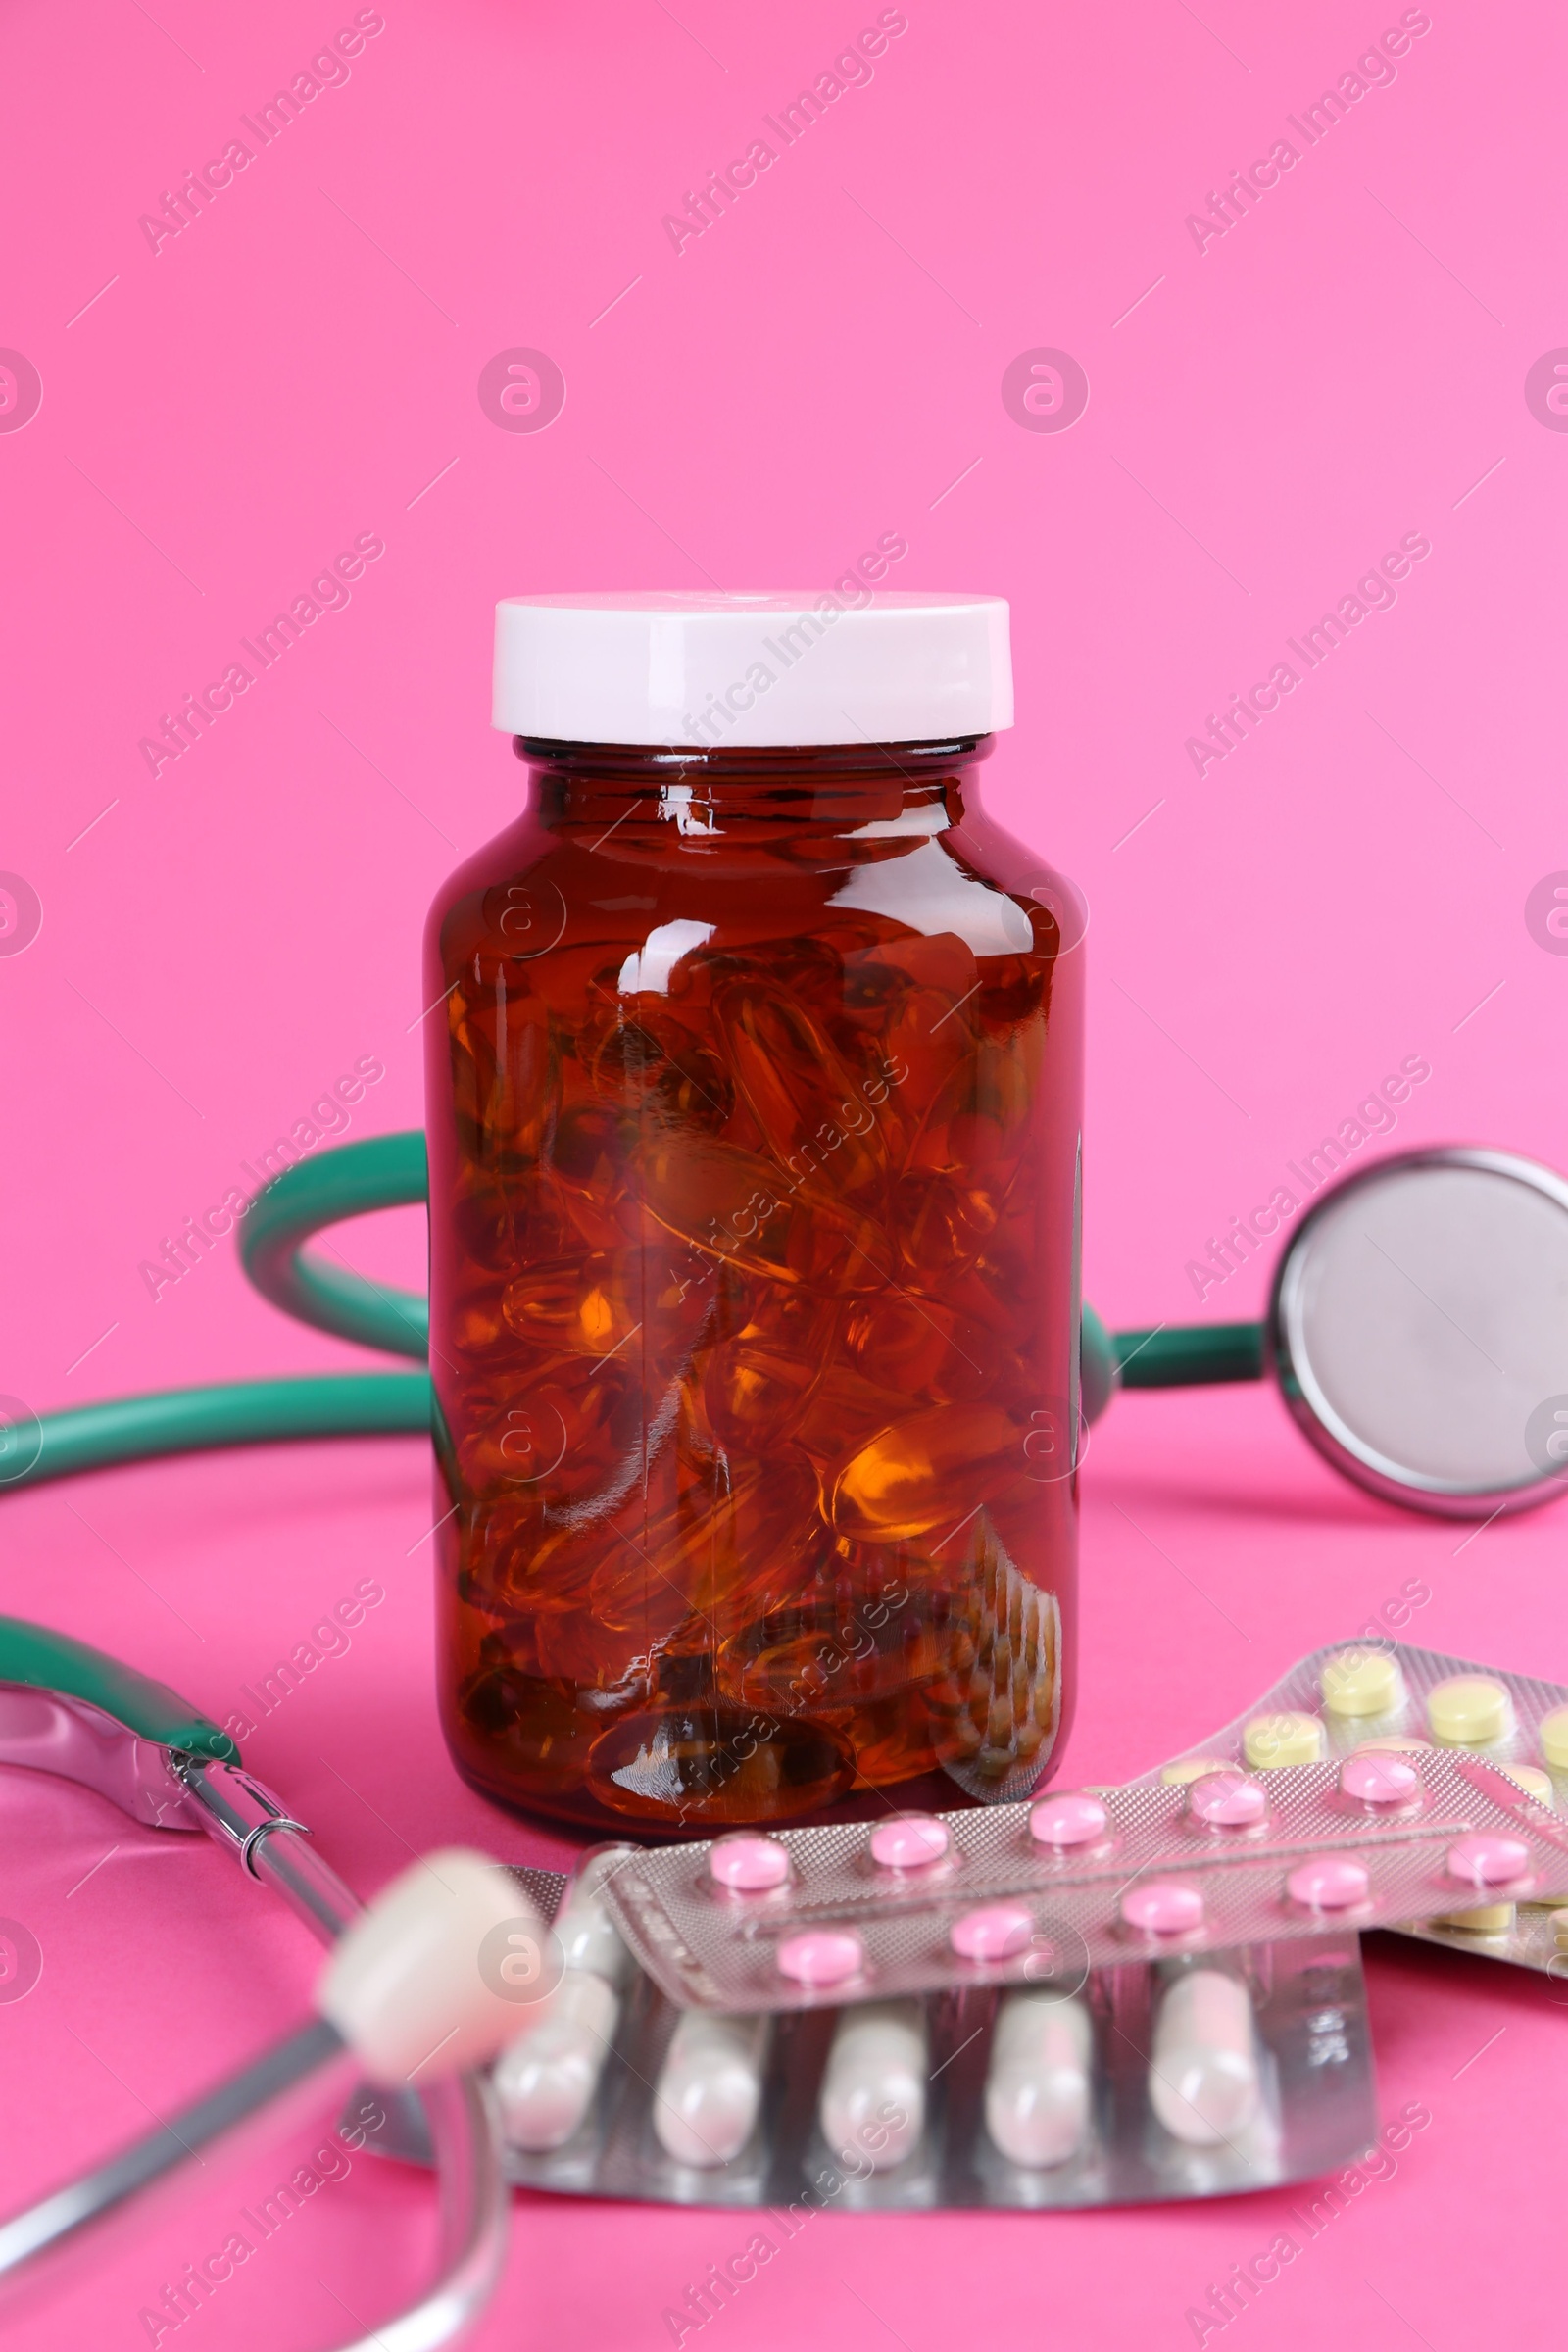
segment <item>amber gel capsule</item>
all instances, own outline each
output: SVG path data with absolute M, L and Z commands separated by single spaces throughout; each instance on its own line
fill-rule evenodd
M 518 597 L 498 608 L 494 716 L 523 761 L 516 820 L 447 882 L 429 917 L 425 983 L 441 1716 L 459 1769 L 489 1796 L 624 1836 L 675 1838 L 1028 1796 L 1058 1759 L 1073 1696 L 1079 1427 L 1076 1285 L 1085 909 L 1071 884 L 988 815 L 980 774 L 1012 711 L 1007 607 L 998 598 L 891 592 L 884 550 L 872 593 Z

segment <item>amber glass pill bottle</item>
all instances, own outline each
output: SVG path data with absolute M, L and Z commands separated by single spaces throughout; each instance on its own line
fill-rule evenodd
M 494 713 L 528 776 L 522 813 L 445 885 L 428 921 L 431 1365 L 436 1395 L 440 1703 L 458 1768 L 509 1805 L 643 1837 L 1024 1796 L 1054 1769 L 1071 1709 L 1076 1558 L 1083 906 L 1071 884 L 986 816 L 979 773 L 1012 712 L 1007 605 L 981 596 L 642 595 L 514 598 L 499 606 Z

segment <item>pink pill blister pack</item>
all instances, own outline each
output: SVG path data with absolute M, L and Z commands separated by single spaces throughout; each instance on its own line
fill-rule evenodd
M 1538 1815 L 1568 1814 L 1568 1687 L 1389 1641 L 1326 1646 L 1303 1657 L 1249 1710 L 1142 1780 L 1142 1785 L 1198 1786 L 1217 1772 L 1239 1769 L 1268 1788 L 1276 1771 L 1308 1763 L 1337 1762 L 1346 1771 L 1397 1763 L 1415 1769 L 1435 1754 L 1468 1755 L 1501 1770 L 1535 1800 Z M 1558 1976 L 1568 1975 L 1568 1902 L 1553 1880 L 1532 1888 L 1494 1885 L 1481 1902 L 1443 1905 L 1430 1914 L 1388 1923 L 1402 1934 Z
M 1471 1911 L 1479 1905 L 1568 1899 L 1568 1824 L 1481 1755 L 1433 1749 L 1370 1750 L 1335 1761 L 1246 1769 L 1217 1758 L 1210 1770 L 1110 1789 L 1054 1792 L 1027 1804 L 771 1834 L 737 1832 L 710 1843 L 630 1855 L 606 1884 L 605 1895 L 633 1956 L 673 2002 L 699 2011 L 759 2013 L 911 1995 L 979 1984 L 1040 1984 L 1068 1990 L 1093 1969 Z
M 816 2212 L 975 2208 L 1039 2210 L 1206 2197 L 1267 2189 L 1352 2164 L 1378 2140 L 1379 2124 L 1361 1960 L 1355 1935 L 1333 1933 L 1204 1956 L 1124 1959 L 1065 1986 L 957 1986 L 917 1998 L 747 2016 L 682 2010 L 628 1961 L 603 1898 L 633 1856 L 624 1850 L 586 1864 L 570 1886 L 541 1871 L 516 1873 L 566 1970 L 549 1996 L 518 2008 L 519 2040 L 498 2060 L 493 2084 L 510 2181 L 536 2191 L 753 2209 L 763 2242 L 747 2250 L 764 2262 Z M 387 2157 L 430 2161 L 418 2103 L 376 2094 L 387 2121 L 368 2147 Z

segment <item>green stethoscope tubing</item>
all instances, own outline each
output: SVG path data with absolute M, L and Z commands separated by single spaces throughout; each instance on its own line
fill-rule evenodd
M 237 1764 L 240 1753 L 232 1738 L 165 1685 L 70 1637 L 21 1618 L 0 1617 L 0 1661 L 4 1682 L 59 1693 L 95 1707 L 142 1739 L 184 1754 Z
M 160 1392 L 90 1404 L 39 1417 L 33 1457 L 0 1483 L 20 1487 L 135 1460 L 246 1445 L 334 1437 L 429 1433 L 433 1396 L 426 1371 L 299 1375 Z M 255 1200 L 244 1221 L 239 1250 L 246 1274 L 262 1295 L 299 1320 L 361 1345 L 424 1362 L 428 1352 L 428 1300 L 327 1266 L 303 1248 L 317 1231 L 361 1214 L 428 1200 L 425 1136 L 415 1130 L 350 1143 L 288 1169 Z M 1082 1320 L 1084 1412 L 1092 1422 L 1117 1388 L 1150 1389 L 1259 1380 L 1264 1376 L 1263 1325 L 1254 1323 L 1160 1327 L 1110 1334 L 1087 1305 Z

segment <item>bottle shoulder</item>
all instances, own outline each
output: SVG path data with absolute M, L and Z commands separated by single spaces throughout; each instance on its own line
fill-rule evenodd
M 542 955 L 559 943 L 595 938 L 657 954 L 706 942 L 742 949 L 749 940 L 818 935 L 868 947 L 901 937 L 955 937 L 976 957 L 1056 956 L 1078 944 L 1087 925 L 1087 908 L 1071 881 L 1001 827 L 971 809 L 956 823 L 877 822 L 840 832 L 784 823 L 704 834 L 638 820 L 630 809 L 625 820 L 589 841 L 578 830 L 544 825 L 528 814 L 479 850 L 446 880 L 431 908 L 426 942 L 448 971 L 474 955 Z

